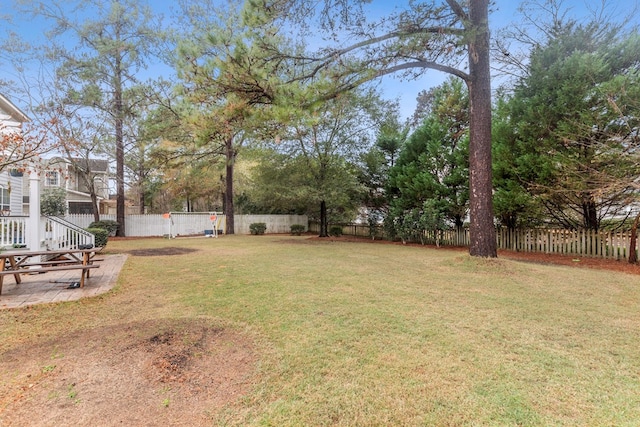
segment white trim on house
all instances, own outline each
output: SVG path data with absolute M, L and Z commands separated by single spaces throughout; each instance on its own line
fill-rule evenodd
M 67 188 L 67 193 L 70 194 L 82 197 L 85 197 L 89 199 L 87 200 L 91 200 L 91 197 L 89 193 L 68 189 Z M 104 200 L 104 197 L 98 196 L 97 195 L 97 199 L 100 200 Z M 75 201 L 73 200 L 69 199 L 72 201 Z
M 3 95 L 0 93 L 0 110 L 4 111 L 11 118 L 18 123 L 22 123 L 30 121 L 27 115 L 23 112 Z

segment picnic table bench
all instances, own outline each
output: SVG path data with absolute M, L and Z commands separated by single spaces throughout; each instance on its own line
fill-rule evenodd
M 94 264 L 95 256 L 102 248 L 93 248 L 89 249 L 47 250 L 33 251 L 25 250 L 9 251 L 0 253 L 0 293 L 1 295 L 4 276 L 13 275 L 17 284 L 21 283 L 21 274 L 37 274 L 57 271 L 74 270 L 81 270 L 81 274 L 79 282 L 81 288 L 84 287 L 85 278 L 89 278 L 89 271 L 94 268 L 98 268 L 100 265 Z M 42 256 L 54 257 L 43 261 Z

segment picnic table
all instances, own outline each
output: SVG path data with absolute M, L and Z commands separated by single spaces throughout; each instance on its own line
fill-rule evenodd
M 94 263 L 95 259 L 94 256 L 103 248 L 82 249 L 48 250 L 19 250 L 0 252 L 0 293 L 1 295 L 4 276 L 9 275 L 13 275 L 17 284 L 21 283 L 21 274 L 36 274 L 54 271 L 75 270 L 81 270 L 80 282 L 80 288 L 84 287 L 85 277 L 89 278 L 89 271 L 93 268 L 97 268 L 100 266 Z M 46 256 L 50 259 L 42 260 L 42 256 Z

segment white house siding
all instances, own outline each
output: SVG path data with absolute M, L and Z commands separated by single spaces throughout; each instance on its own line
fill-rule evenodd
M 10 203 L 11 215 L 23 215 L 23 195 L 24 195 L 22 182 L 22 177 L 11 176 L 7 171 L 3 173 L 2 181 L 10 183 L 11 188 L 10 199 Z

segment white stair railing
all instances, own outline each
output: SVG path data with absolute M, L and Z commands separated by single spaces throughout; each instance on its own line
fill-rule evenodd
M 59 217 L 47 216 L 41 217 L 41 230 L 44 229 L 44 239 L 40 245 L 45 249 L 50 250 L 87 248 L 95 246 L 95 236 L 91 233 Z

